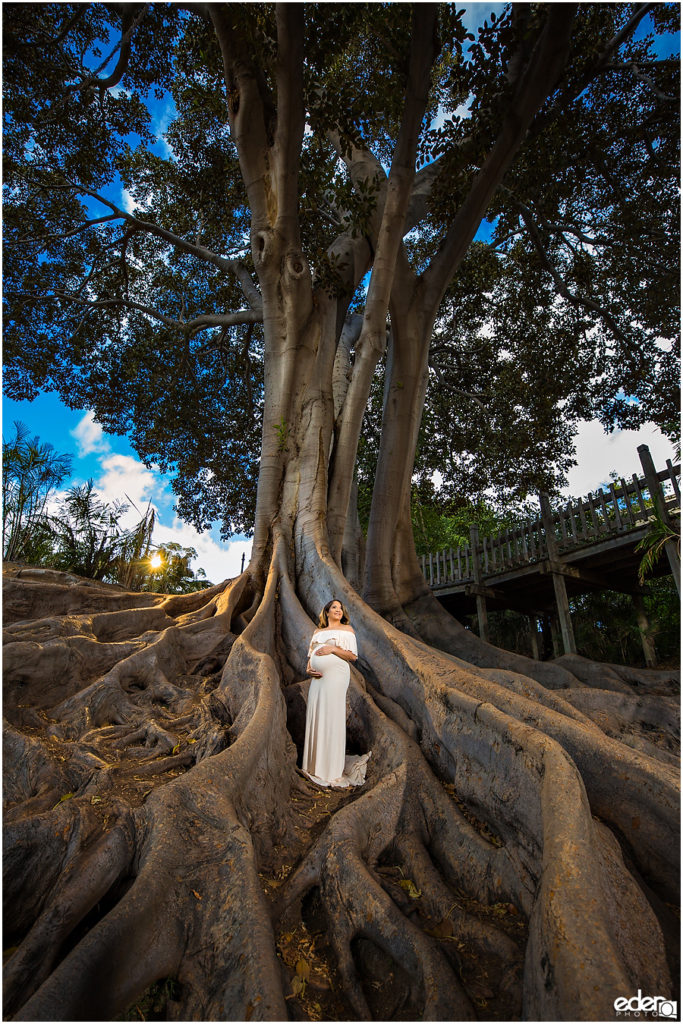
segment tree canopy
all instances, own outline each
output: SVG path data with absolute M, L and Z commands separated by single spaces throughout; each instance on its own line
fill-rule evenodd
M 519 4 L 468 33 L 465 11 L 449 4 L 5 4 L 7 387 L 16 398 L 53 386 L 73 405 L 89 405 L 107 429 L 129 430 L 141 455 L 175 471 L 180 511 L 201 526 L 220 514 L 226 530 L 254 526 L 251 561 L 239 576 L 192 595 L 141 594 L 10 568 L 5 590 L 5 751 L 13 769 L 6 788 L 4 892 L 15 950 L 6 967 L 6 1011 L 26 1018 L 117 1018 L 157 985 L 167 993 L 167 1015 L 177 1019 L 478 1019 L 607 1019 L 626 992 L 674 993 L 680 846 L 676 673 L 597 663 L 573 653 L 544 662 L 489 645 L 446 614 L 421 574 L 411 519 L 412 492 L 461 463 L 507 492 L 557 478 L 567 458 L 572 418 L 598 411 L 608 423 L 672 418 L 677 295 L 677 66 L 655 46 L 678 26 L 678 7 L 666 4 Z M 344 603 L 359 646 L 346 693 L 346 750 L 366 756 L 367 782 L 354 798 L 318 790 L 295 768 L 305 735 L 307 651 L 320 610 L 333 598 Z M 164 155 L 147 96 L 172 101 Z M 368 518 L 365 541 L 356 516 L 357 494 Z M 550 557 L 544 563 L 560 593 L 564 582 Z
M 127 6 L 123 14 L 105 6 L 40 5 L 31 10 L 5 5 L 5 188 L 6 388 L 15 399 L 52 387 L 73 407 L 91 408 L 108 431 L 129 432 L 140 457 L 174 473 L 180 513 L 201 528 L 221 518 L 226 532 L 253 527 L 263 403 L 263 303 L 249 247 L 249 207 L 227 109 L 219 44 L 203 13 L 189 5 Z M 520 145 L 513 164 L 484 206 L 491 236 L 470 246 L 438 309 L 430 352 L 425 425 L 418 464 L 427 476 L 438 468 L 452 488 L 473 495 L 487 486 L 519 495 L 560 482 L 572 455 L 571 435 L 578 418 L 600 417 L 609 429 L 653 420 L 671 434 L 677 430 L 678 234 L 677 62 L 657 55 L 656 38 L 676 32 L 676 5 L 587 5 L 581 7 L 566 70 Z M 356 4 L 306 7 L 303 25 L 305 129 L 296 168 L 302 251 L 313 269 L 317 287 L 361 298 L 366 286 L 354 276 L 335 239 L 368 235 L 400 124 L 410 31 L 409 8 Z M 533 37 L 543 9 L 514 8 L 483 23 L 475 40 L 455 7 L 440 9 L 440 46 L 417 139 L 418 174 L 406 223 L 405 254 L 426 281 L 430 259 L 443 246 L 514 98 L 515 62 Z M 261 67 L 263 97 L 270 95 L 277 69 L 273 10 L 259 5 L 250 16 L 238 4 L 231 13 Z M 167 156 L 160 156 L 154 126 L 162 103 L 172 112 L 165 134 Z M 376 451 L 379 443 L 379 409 L 365 421 Z M 633 32 L 647 15 L 653 30 L 634 43 Z M 367 164 L 349 159 L 353 146 L 362 147 Z M 375 394 L 381 404 L 382 361 Z

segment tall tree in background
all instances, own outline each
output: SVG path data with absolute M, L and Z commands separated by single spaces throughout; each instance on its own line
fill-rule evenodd
M 70 473 L 71 456 L 57 453 L 51 444 L 42 442 L 38 437 L 31 438 L 27 427 L 20 422 L 15 422 L 15 437 L 3 442 L 2 467 L 3 541 L 3 559 L 10 560 L 39 561 L 50 533 L 48 510 L 50 500 Z
M 59 584 L 15 581 L 6 603 L 10 618 L 43 620 L 10 626 L 7 654 L 10 757 L 40 767 L 11 781 L 5 894 L 18 946 L 7 967 L 8 1006 L 21 1017 L 117 1015 L 153 982 L 175 978 L 169 1013 L 187 1018 L 286 1019 L 281 963 L 291 965 L 291 936 L 323 916 L 343 1015 L 473 1019 L 484 978 L 460 954 L 470 948 L 491 979 L 486 997 L 502 1015 L 544 1019 L 607 1016 L 625 992 L 672 992 L 662 935 L 678 880 L 677 777 L 668 737 L 671 677 L 570 659 L 542 665 L 483 644 L 442 612 L 419 572 L 410 518 L 411 480 L 429 373 L 431 339 L 449 289 L 456 290 L 483 217 L 497 217 L 492 244 L 521 286 L 492 288 L 505 325 L 521 307 L 531 331 L 490 362 L 539 388 L 523 364 L 545 356 L 551 329 L 554 360 L 577 367 L 579 388 L 598 375 L 589 406 L 626 419 L 671 409 L 675 291 L 661 257 L 662 224 L 674 223 L 675 67 L 633 36 L 650 5 L 514 5 L 469 39 L 459 11 L 430 5 L 36 5 L 5 5 L 8 225 L 8 388 L 16 398 L 53 386 L 72 404 L 92 406 L 107 429 L 129 430 L 141 456 L 175 470 L 180 510 L 202 526 L 221 513 L 229 529 L 254 524 L 252 562 L 238 579 L 187 597 L 93 595 Z M 358 636 L 363 674 L 350 687 L 350 743 L 373 754 L 369 786 L 354 802 L 327 803 L 331 816 L 312 844 L 296 802 L 315 798 L 294 773 L 307 644 L 317 610 L 333 595 L 345 601 Z M 360 566 L 353 496 L 359 438 L 378 363 L 386 351 L 386 370 L 365 563 Z M 154 157 L 142 92 L 169 89 L 178 113 L 166 136 L 174 158 Z M 475 260 L 464 301 L 488 301 L 485 267 Z M 305 996 L 312 970 L 296 965 L 298 1013 L 320 1014 Z M 79 662 L 64 679 L 45 668 L 79 648 Z M 135 209 L 125 210 L 111 192 L 117 168 Z M 656 28 L 673 30 L 675 8 L 654 5 Z M 632 204 L 631 190 L 652 180 L 651 204 Z M 402 981 L 378 1003 L 377 987 L 390 970 Z M 49 744 L 77 745 L 65 767 Z M 619 127 L 623 148 L 600 136 Z M 47 615 L 52 641 L 36 644 Z M 348 316 L 362 287 L 362 316 Z M 49 743 L 39 709 L 49 711 Z

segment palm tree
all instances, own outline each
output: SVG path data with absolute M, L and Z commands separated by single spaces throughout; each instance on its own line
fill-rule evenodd
M 121 583 L 129 589 L 139 589 L 146 572 L 146 561 L 149 555 L 155 514 L 150 505 L 145 514 L 133 528 L 127 530 L 120 527 L 120 520 L 128 511 L 129 505 L 118 500 L 110 504 L 99 498 L 92 480 L 84 484 L 71 487 L 62 502 L 60 514 L 52 517 L 56 549 L 51 563 L 57 568 L 70 571 L 88 578 Z
M 673 525 L 665 521 L 658 510 L 653 505 L 652 512 L 653 516 L 647 534 L 636 546 L 636 551 L 643 551 L 644 553 L 638 569 L 639 583 L 643 584 L 646 576 L 652 573 L 656 564 L 669 543 L 675 542 L 679 559 L 680 559 L 680 524 L 678 532 Z
M 50 500 L 71 470 L 71 456 L 56 453 L 52 444 L 41 442 L 37 436 L 31 437 L 27 426 L 15 420 L 15 435 L 10 441 L 3 441 L 2 490 L 3 512 L 3 557 L 8 561 L 43 562 L 51 549 L 51 525 L 47 511 Z

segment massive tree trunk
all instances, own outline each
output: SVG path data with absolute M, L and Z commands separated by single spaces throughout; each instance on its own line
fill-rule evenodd
M 676 999 L 675 903 L 679 884 L 677 710 L 667 678 L 574 661 L 545 667 L 480 643 L 438 608 L 419 575 L 409 521 L 410 472 L 424 391 L 428 337 L 442 290 L 528 122 L 557 77 L 572 20 L 566 9 L 550 15 L 538 59 L 520 79 L 518 115 L 494 149 L 481 186 L 422 285 L 391 295 L 405 270 L 399 248 L 410 205 L 416 142 L 434 48 L 431 5 L 417 5 L 404 115 L 395 161 L 379 201 L 372 241 L 345 239 L 348 274 L 345 300 L 316 289 L 299 241 L 294 166 L 304 131 L 300 5 L 278 8 L 277 122 L 269 122 L 247 44 L 220 4 L 209 8 L 224 58 L 231 122 L 252 211 L 252 249 L 264 302 L 265 415 L 252 562 L 240 577 L 193 596 L 143 595 L 49 571 L 7 567 L 5 598 L 5 932 L 10 954 L 5 970 L 5 1011 L 15 1019 L 111 1019 L 127 1012 L 176 1019 L 610 1019 L 616 998 L 641 992 Z M 306 650 L 319 608 L 333 596 L 347 604 L 361 654 L 348 691 L 347 749 L 371 754 L 367 782 L 360 790 L 321 792 L 296 769 L 304 738 Z M 390 297 L 395 321 L 388 377 L 387 415 L 368 550 L 367 602 L 341 571 L 358 434 L 375 363 L 384 346 Z M 372 256 L 374 265 L 368 305 L 347 375 L 338 341 L 345 307 Z

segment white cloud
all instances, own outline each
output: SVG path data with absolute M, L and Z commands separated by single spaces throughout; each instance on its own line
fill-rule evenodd
M 103 473 L 95 482 L 94 486 L 100 497 L 107 502 L 122 501 L 132 506 L 121 520 L 121 526 L 130 527 L 136 524 L 145 512 L 150 501 L 156 510 L 156 503 L 151 499 L 158 498 L 166 485 L 164 480 L 159 473 L 149 469 L 132 456 L 113 454 L 100 460 Z
M 93 411 L 88 411 L 70 433 L 75 438 L 78 448 L 78 456 L 83 457 L 93 453 L 104 453 L 110 451 L 110 445 L 100 424 L 96 423 Z
M 215 583 L 240 575 L 243 553 L 245 567 L 248 563 L 252 545 L 252 540 L 236 540 L 222 544 L 217 543 L 208 533 L 200 534 L 190 525 L 184 523 L 176 517 L 170 527 L 158 522 L 155 528 L 153 539 L 154 544 L 176 542 L 185 547 L 194 547 L 197 552 L 197 559 L 193 561 L 192 567 L 195 572 L 199 568 L 203 568 L 208 579 Z
M 136 202 L 129 190 L 124 187 L 122 190 L 121 197 L 122 207 L 127 213 L 132 214 L 135 212 Z
M 657 470 L 665 468 L 666 459 L 675 459 L 671 442 L 652 424 L 646 424 L 638 430 L 616 430 L 610 434 L 605 433 L 604 429 L 598 421 L 583 421 L 575 438 L 577 466 L 568 472 L 568 486 L 562 490 L 565 495 L 584 496 L 610 480 L 609 475 L 612 469 L 628 481 L 633 473 L 641 475 L 642 469 L 637 451 L 639 444 L 648 444 Z
M 175 105 L 171 99 L 166 104 L 163 110 L 154 120 L 152 124 L 152 129 L 156 136 L 157 143 L 163 147 L 167 158 L 173 158 L 173 151 L 164 137 L 165 133 L 176 114 L 176 110 Z
M 100 499 L 112 505 L 115 501 L 127 503 L 130 509 L 119 520 L 121 528 L 135 527 L 151 503 L 156 518 L 152 541 L 156 545 L 173 541 L 185 547 L 194 547 L 198 557 L 192 561 L 192 570 L 203 569 L 208 579 L 215 583 L 237 576 L 241 572 L 243 554 L 245 566 L 249 562 L 252 540 L 237 539 L 224 544 L 218 542 L 208 533 L 201 534 L 175 516 L 170 526 L 161 518 L 170 513 L 160 512 L 160 506 L 167 508 L 172 502 L 169 481 L 155 466 L 147 468 L 134 456 L 115 453 L 101 426 L 96 422 L 92 411 L 86 413 L 71 433 L 77 442 L 79 458 L 95 454 L 100 466 L 100 474 L 94 481 L 94 488 Z M 50 512 L 54 513 L 66 492 L 61 491 L 53 496 Z

